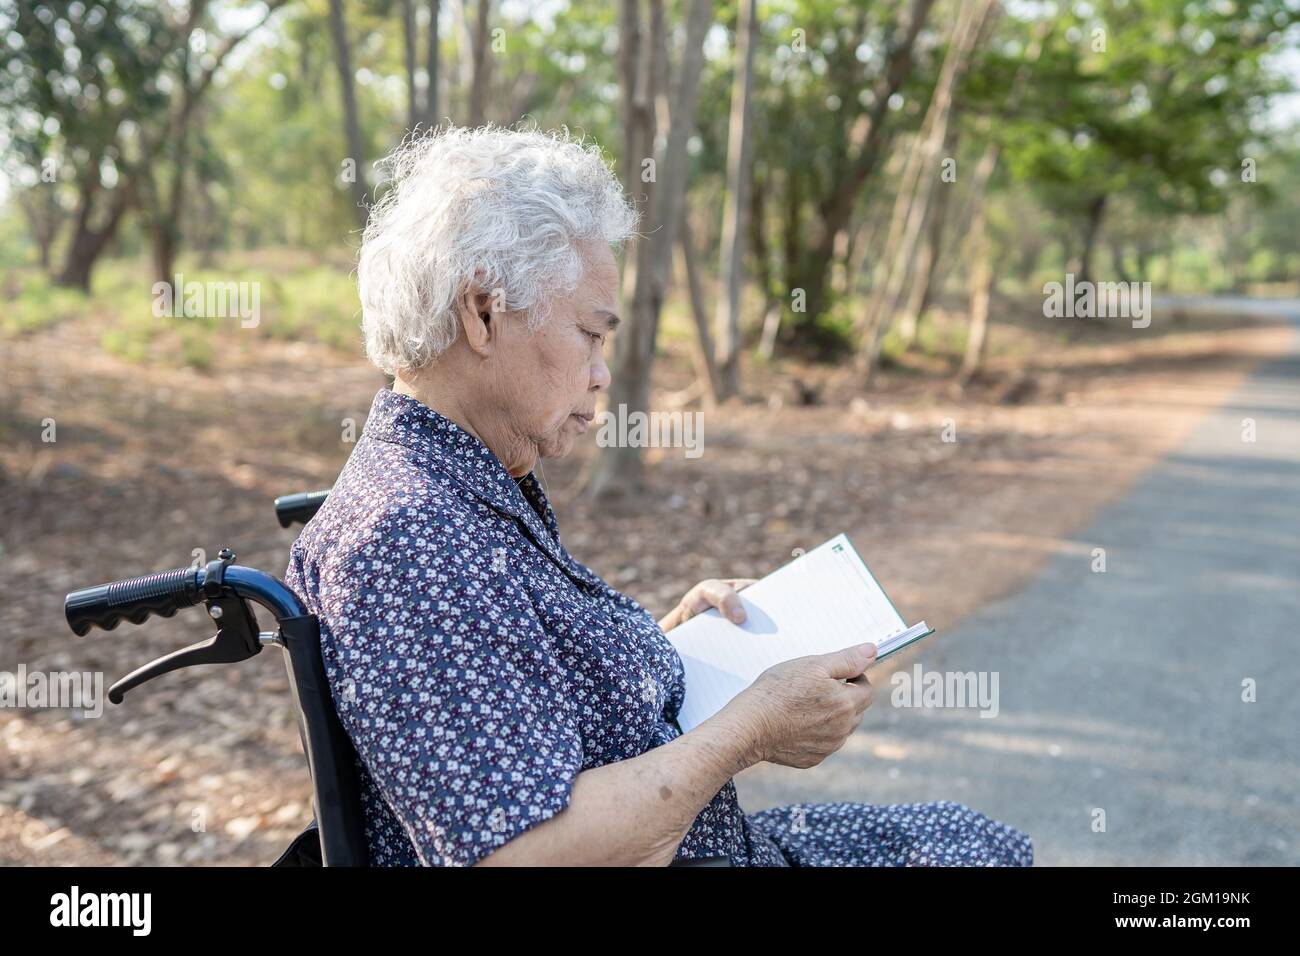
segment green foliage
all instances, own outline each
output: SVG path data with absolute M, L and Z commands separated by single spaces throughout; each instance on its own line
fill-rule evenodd
M 0 335 L 12 336 L 44 328 L 74 317 L 85 311 L 89 303 L 88 297 L 78 291 L 60 288 L 52 284 L 46 275 L 34 270 L 21 271 L 15 270 L 7 274 L 3 290 L 3 307 L 0 311 Z
M 861 298 L 833 297 L 819 315 L 814 316 L 798 313 L 788 314 L 782 323 L 781 338 L 787 345 L 812 358 L 824 361 L 837 361 L 851 354 L 856 343 L 855 324 L 866 304 Z
M 268 340 L 314 342 L 355 357 L 361 348 L 360 315 L 353 278 L 344 266 L 313 262 L 300 256 L 276 257 L 272 252 L 261 266 L 232 257 L 205 269 L 187 261 L 179 268 L 184 283 L 243 283 L 258 305 L 256 326 L 233 311 L 229 317 L 194 315 L 156 316 L 153 290 L 140 263 L 127 260 L 110 260 L 97 273 L 92 295 L 57 287 L 36 269 L 12 270 L 4 281 L 4 310 L 0 317 L 0 335 L 10 337 L 65 321 L 83 320 L 105 350 L 131 362 L 177 364 L 198 369 L 209 368 L 220 350 Z
M 1229 183 L 1240 181 L 1242 159 L 1258 148 L 1261 114 L 1282 84 L 1265 70 L 1265 56 L 1300 19 L 1300 8 L 1290 0 L 1263 0 L 1249 4 L 1222 2 L 1188 3 L 1183 0 L 1134 0 L 1106 5 L 1074 4 L 1048 22 L 1003 21 L 1003 43 L 993 46 L 968 86 L 968 101 L 975 111 L 992 120 L 987 133 L 1004 145 L 1004 157 L 1015 183 L 1028 185 L 1049 208 L 1067 217 L 1083 215 L 1095 198 L 1121 194 L 1132 196 L 1148 217 L 1219 212 L 1226 206 Z M 1018 69 L 1030 70 L 1017 110 L 1008 115 L 1003 107 Z M 1023 51 L 1041 38 L 1042 56 L 1026 66 Z
M 346 272 L 330 267 L 315 267 L 285 276 L 268 278 L 264 285 L 262 333 L 274 339 L 297 341 L 316 341 L 355 355 L 360 349 L 360 310 L 354 281 Z
M 1269 57 L 1296 42 L 1297 0 L 1112 0 L 1106 3 L 1004 4 L 957 93 L 959 175 L 950 229 L 957 234 L 970 172 L 989 143 L 1002 148 L 988 211 L 1001 278 L 1027 292 L 1069 260 L 1091 204 L 1106 197 L 1101 249 L 1115 271 L 1205 289 L 1296 280 L 1300 267 L 1294 224 L 1300 212 L 1300 143 L 1267 129 L 1265 118 L 1285 84 L 1269 71 Z M 190 279 L 261 283 L 263 322 L 242 336 L 318 342 L 357 354 L 360 312 L 346 252 L 358 242 L 351 195 L 339 176 L 346 151 L 326 0 L 291 0 L 217 76 L 193 118 L 179 239 Z M 9 187 L 0 219 L 0 263 L 33 262 L 37 247 L 28 234 L 32 197 L 53 198 L 63 225 L 54 258 L 66 251 L 74 212 L 86 187 L 99 185 L 96 209 L 139 168 L 145 193 L 109 249 L 119 259 L 145 246 L 175 165 L 178 143 L 163 141 L 156 156 L 140 156 L 141 129 L 156 135 L 176 106 L 180 79 L 197 75 L 211 51 L 179 27 L 188 6 L 141 0 L 94 0 L 80 4 L 0 0 L 0 152 Z M 871 91 L 907 1 L 764 0 L 755 64 L 752 166 L 763 219 L 747 265 L 748 280 L 782 301 L 825 272 L 821 230 L 873 104 Z M 616 157 L 622 144 L 617 5 L 562 2 L 545 6 L 494 4 L 492 27 L 503 30 L 504 51 L 492 54 L 491 120 L 581 129 Z M 229 324 L 168 324 L 152 317 L 140 264 L 109 260 L 87 300 L 23 269 L 6 276 L 0 334 L 13 335 L 84 315 L 93 317 L 108 349 L 137 361 L 214 362 Z M 358 166 L 373 194 L 385 188 L 371 164 L 403 139 L 408 124 L 400 5 L 390 0 L 348 3 L 348 24 L 366 157 Z M 718 2 L 701 85 L 689 200 L 698 257 L 716 264 L 734 63 L 735 0 Z M 937 0 L 906 79 L 886 114 L 882 162 L 852 201 L 848 226 L 878 258 L 886 231 L 860 228 L 867 217 L 889 214 L 902 152 L 921 123 L 946 50 L 958 0 Z M 860 288 L 783 322 L 783 344 L 834 359 L 853 349 Z M 462 45 L 449 4 L 443 4 L 440 115 L 466 120 Z M 252 23 L 261 6 L 253 0 L 229 0 L 197 20 L 212 45 L 239 16 Z M 671 59 L 677 59 L 684 3 L 666 3 Z M 932 324 L 923 323 L 919 349 L 949 354 L 958 343 L 925 339 Z M 663 335 L 694 335 L 691 322 L 668 322 Z M 55 182 L 40 181 L 41 161 L 54 160 Z M 1243 181 L 1242 159 L 1252 159 L 1259 181 Z M 886 336 L 886 361 L 900 344 Z

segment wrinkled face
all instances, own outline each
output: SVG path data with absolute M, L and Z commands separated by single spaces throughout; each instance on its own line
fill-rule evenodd
M 616 314 L 619 276 L 614 254 L 603 241 L 583 245 L 584 273 L 574 292 L 551 300 L 551 317 L 536 331 L 528 330 L 522 321 L 506 322 L 501 328 L 500 348 L 493 354 L 493 378 L 497 385 L 501 411 L 508 419 L 511 438 L 504 463 L 515 477 L 531 471 L 538 458 L 560 458 L 570 451 L 576 438 L 586 432 L 596 412 L 597 395 L 609 386 L 611 379 L 605 356 L 607 339 L 620 320 Z

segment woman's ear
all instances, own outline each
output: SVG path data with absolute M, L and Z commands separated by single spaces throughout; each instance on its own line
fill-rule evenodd
M 487 357 L 498 338 L 499 324 L 493 311 L 493 297 L 482 289 L 476 282 L 470 281 L 456 300 L 456 312 L 469 347 L 483 357 Z

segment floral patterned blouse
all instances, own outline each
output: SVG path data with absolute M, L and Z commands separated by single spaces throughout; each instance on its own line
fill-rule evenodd
M 570 556 L 561 543 L 554 514 L 534 476 L 515 479 L 480 440 L 413 398 L 382 389 L 376 396 L 362 435 L 324 505 L 295 542 L 285 580 L 320 618 L 323 659 L 337 712 L 357 751 L 371 865 L 469 865 L 566 808 L 575 777 L 585 770 L 637 756 L 680 735 L 674 720 L 685 694 L 682 662 L 650 613 Z M 724 856 L 736 865 L 1030 865 L 1033 850 L 1026 835 L 954 803 L 878 806 L 853 803 L 807 804 L 744 814 L 730 780 L 701 811 L 677 850 L 677 859 Z

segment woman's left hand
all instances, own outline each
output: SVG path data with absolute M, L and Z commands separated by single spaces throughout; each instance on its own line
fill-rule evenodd
M 738 592 L 753 583 L 755 579 L 711 579 L 701 582 L 689 590 L 676 607 L 659 622 L 661 629 L 666 632 L 694 616 L 711 608 L 717 608 L 724 617 L 738 624 L 744 622 L 746 614 Z

